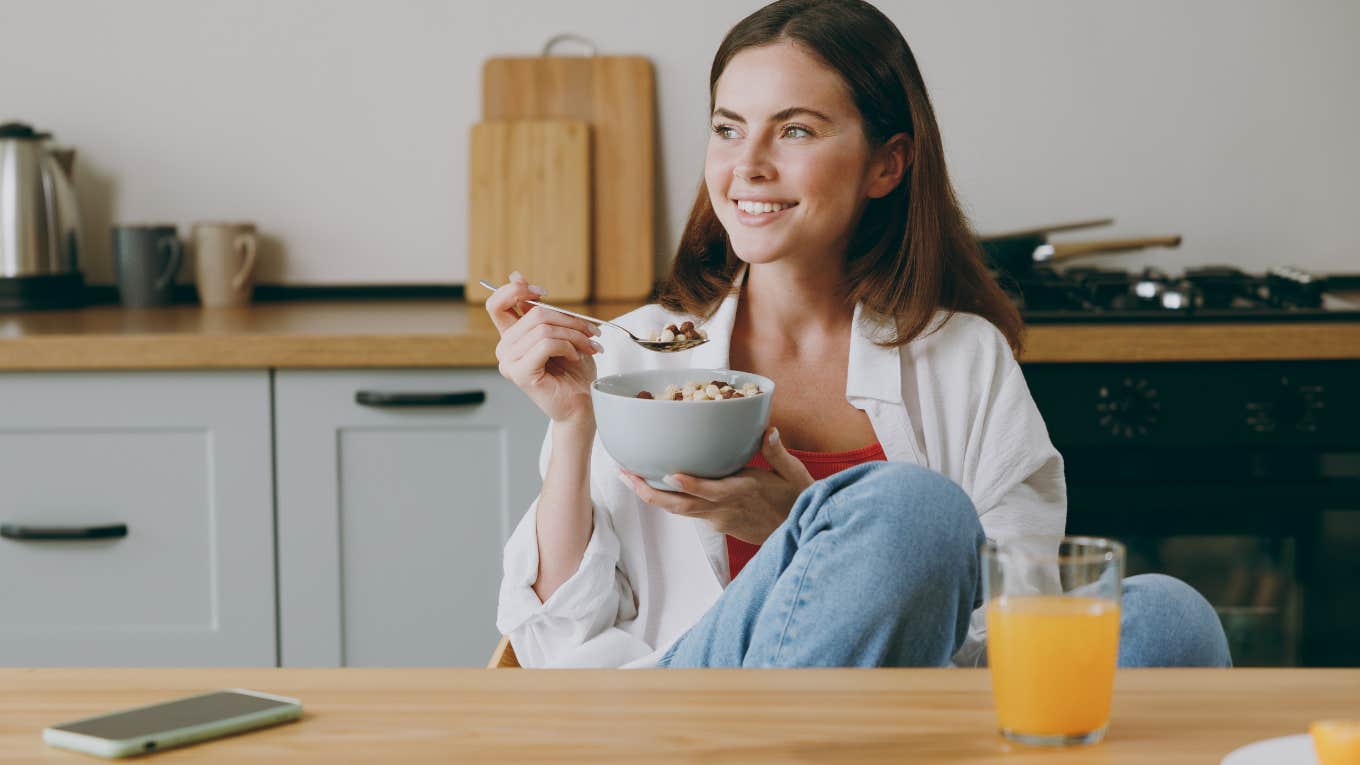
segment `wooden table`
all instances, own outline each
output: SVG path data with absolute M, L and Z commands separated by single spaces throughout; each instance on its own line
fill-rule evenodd
M 154 762 L 307 763 L 497 762 L 758 763 L 773 762 L 1118 763 L 1217 763 L 1227 752 L 1257 739 L 1302 733 L 1313 718 L 1360 715 L 1360 670 L 1121 670 L 1117 680 L 1111 731 L 1102 745 L 1054 752 L 1011 745 L 997 737 L 986 670 L 551 671 L 423 669 L 0 669 L 0 762 L 94 762 L 88 757 L 45 747 L 40 734 L 45 725 L 221 687 L 245 687 L 301 698 L 305 713 L 300 722 L 155 755 Z

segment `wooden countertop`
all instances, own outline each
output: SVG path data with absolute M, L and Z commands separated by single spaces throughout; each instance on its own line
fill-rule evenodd
M 1110 732 L 1102 744 L 1060 752 L 1009 745 L 996 734 L 987 670 L 734 670 L 543 671 L 428 669 L 214 669 L 0 669 L 0 761 L 89 763 L 91 758 L 47 747 L 40 739 L 44 726 L 217 688 L 243 687 L 300 698 L 305 716 L 299 722 L 158 754 L 154 762 L 310 763 L 485 762 L 872 762 L 1138 764 L 1216 763 L 1232 750 L 1256 740 L 1305 732 L 1313 719 L 1357 714 L 1360 709 L 1360 670 L 1135 670 L 1118 672 Z
M 95 306 L 77 310 L 0 313 L 0 371 L 37 370 L 412 367 L 493 367 L 497 334 L 483 308 L 443 299 L 264 302 L 243 308 L 206 309 L 193 305 L 131 310 L 115 306 Z M 1231 360 L 1360 359 L 1360 322 L 1295 323 L 1035 325 L 1028 328 L 1024 362 L 1093 362 Z M 578 307 L 608 319 L 630 310 L 637 304 L 604 304 Z

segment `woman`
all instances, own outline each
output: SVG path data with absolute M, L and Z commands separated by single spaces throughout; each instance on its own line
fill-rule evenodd
M 693 316 L 703 317 L 711 342 L 679 354 L 653 354 L 581 321 L 522 303 L 545 292 L 516 273 L 485 305 L 502 335 L 497 351 L 500 367 L 552 420 L 542 455 L 543 489 L 507 544 L 498 622 L 524 666 L 974 666 L 984 660 L 985 634 L 979 603 L 979 545 L 986 538 L 1054 550 L 1064 530 L 1066 499 L 1061 457 L 1051 444 L 1015 359 L 1022 327 L 1017 311 L 990 276 L 948 181 L 938 129 L 917 65 L 901 33 L 879 11 L 861 0 L 780 0 L 756 12 L 728 32 L 710 71 L 712 127 L 701 188 L 660 301 L 617 320 L 638 334 Z M 659 491 L 618 467 L 597 440 L 588 384 L 598 375 L 633 369 L 727 367 L 764 374 L 779 385 L 761 454 L 740 474 L 717 480 L 669 476 L 674 491 Z M 1210 606 L 1187 586 L 1164 576 L 1127 579 L 1120 660 L 1125 665 L 1227 663 L 1226 643 Z

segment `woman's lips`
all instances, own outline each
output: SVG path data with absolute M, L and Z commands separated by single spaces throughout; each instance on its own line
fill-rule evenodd
M 757 227 L 769 224 L 785 216 L 793 209 L 797 207 L 798 203 L 793 203 L 781 210 L 765 213 L 749 213 L 739 208 L 736 201 L 732 200 L 732 205 L 739 222 L 746 226 Z

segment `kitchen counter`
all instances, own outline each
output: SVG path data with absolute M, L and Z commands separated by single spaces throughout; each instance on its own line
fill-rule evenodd
M 1103 744 L 1058 753 L 1008 744 L 997 735 L 986 670 L 744 670 L 556 671 L 419 669 L 68 669 L 0 669 L 0 761 L 88 763 L 89 757 L 47 747 L 40 739 L 43 726 L 217 688 L 244 687 L 299 698 L 305 713 L 299 722 L 158 754 L 155 762 L 309 763 L 356 762 L 833 762 L 1048 763 L 1216 763 L 1229 752 L 1254 740 L 1306 732 L 1310 720 L 1352 714 L 1360 707 L 1360 670 L 1127 670 L 1118 672 L 1110 733 Z
M 194 305 L 132 310 L 114 306 L 95 306 L 77 310 L 0 313 L 0 371 L 43 370 L 270 368 L 493 367 L 497 335 L 484 309 L 461 302 L 426 298 L 407 300 L 294 301 L 264 302 L 242 308 L 204 309 Z M 1294 322 L 1290 323 L 1035 325 L 1028 328 L 1024 363 L 1231 360 L 1360 359 L 1360 322 Z M 608 319 L 629 311 L 637 304 L 572 306 Z

